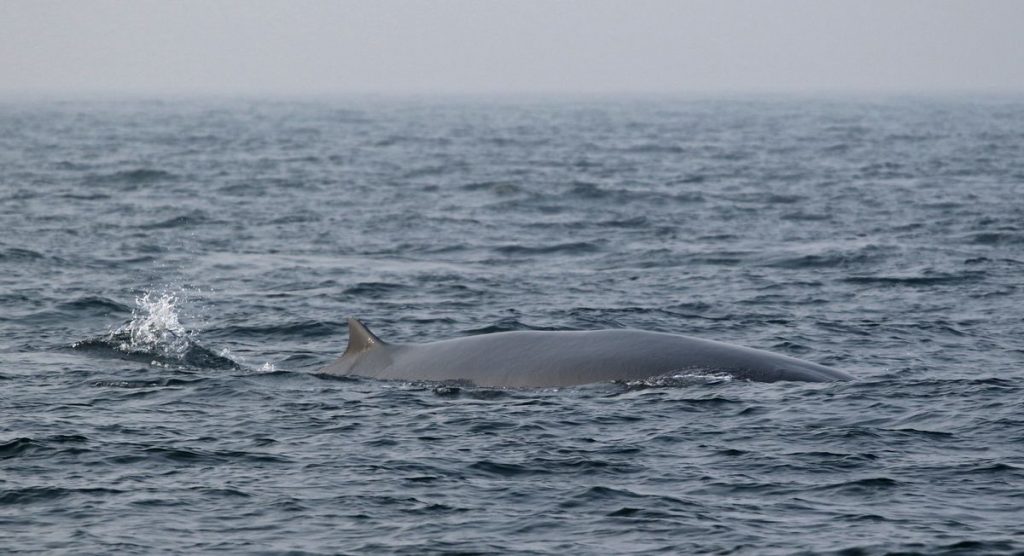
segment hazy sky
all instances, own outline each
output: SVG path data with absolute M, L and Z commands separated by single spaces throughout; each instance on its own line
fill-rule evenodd
M 235 93 L 256 94 L 407 93 L 468 92 L 472 93 L 763 92 L 1024 92 L 1024 0 L 749 0 L 622 0 L 538 1 L 457 0 L 277 1 L 243 0 L 172 1 L 0 0 L 0 93 Z

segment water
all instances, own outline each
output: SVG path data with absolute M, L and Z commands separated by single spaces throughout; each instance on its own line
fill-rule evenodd
M 0 544 L 12 553 L 597 553 L 1014 553 L 1024 550 L 1024 291 L 1024 100 L 1009 98 L 923 99 L 364 99 L 310 101 L 234 100 L 3 102 L 0 109 Z M 686 334 L 766 349 L 843 369 L 859 378 L 844 384 L 752 383 L 711 378 L 668 384 L 603 384 L 571 389 L 508 391 L 324 377 L 315 371 L 345 349 L 344 318 L 361 316 L 386 340 L 417 342 L 502 330 L 636 328 Z

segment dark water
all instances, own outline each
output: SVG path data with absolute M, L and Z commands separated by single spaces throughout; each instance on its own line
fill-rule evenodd
M 4 552 L 87 553 L 638 553 L 1010 553 L 1024 551 L 1024 105 L 1021 99 L 792 99 L 561 101 L 432 100 L 4 102 L 0 107 L 0 540 Z M 860 378 L 845 384 L 753 383 L 707 379 L 669 386 L 606 384 L 567 390 L 508 391 L 339 379 L 314 374 L 345 347 L 344 317 L 361 316 L 386 340 L 424 341 L 499 330 L 633 328 L 682 333 L 763 348 L 843 369 Z

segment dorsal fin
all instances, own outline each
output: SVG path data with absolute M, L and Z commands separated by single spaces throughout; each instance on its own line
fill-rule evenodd
M 350 355 L 362 352 L 386 343 L 381 340 L 360 321 L 354 318 L 348 318 L 349 340 L 346 350 L 343 355 Z

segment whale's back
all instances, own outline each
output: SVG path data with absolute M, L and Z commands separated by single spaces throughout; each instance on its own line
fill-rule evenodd
M 768 382 L 781 380 L 828 381 L 850 379 L 847 374 L 820 365 L 765 351 L 679 335 L 633 330 L 603 330 L 599 331 L 520 331 L 480 335 L 423 344 L 392 345 L 377 341 L 367 349 L 344 356 L 324 371 L 386 379 L 449 381 L 464 381 L 486 387 L 563 387 L 598 382 L 639 380 L 664 375 L 694 371 L 725 373 L 740 379 Z

